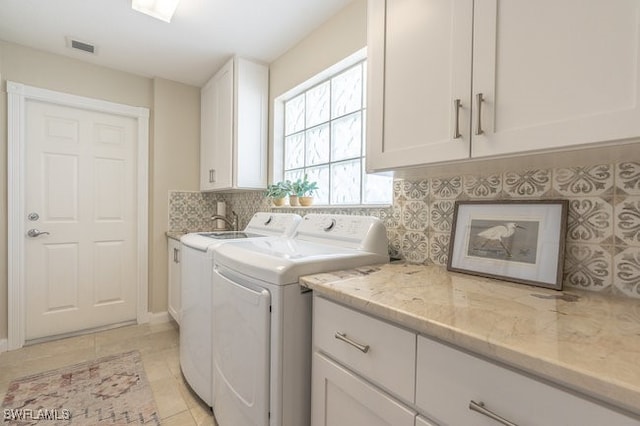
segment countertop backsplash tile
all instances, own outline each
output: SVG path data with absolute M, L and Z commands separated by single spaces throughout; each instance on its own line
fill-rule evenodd
M 202 192 L 176 191 L 169 191 L 169 216 L 168 220 L 169 224 L 169 231 L 191 232 L 212 230 L 214 225 L 210 217 L 216 213 L 217 205 L 217 201 L 223 201 L 225 197 L 221 194 Z
M 293 212 L 303 216 L 309 212 L 322 213 L 368 215 L 380 218 L 387 228 L 390 256 L 401 258 L 411 263 L 443 265 L 447 263 L 454 206 L 455 200 L 552 199 L 569 199 L 569 210 L 564 272 L 564 286 L 615 294 L 620 296 L 640 298 L 640 162 L 623 162 L 616 164 L 599 164 L 580 167 L 517 170 L 496 174 L 435 177 L 424 179 L 396 179 L 393 184 L 394 204 L 388 207 L 273 207 L 260 191 L 224 193 L 171 192 L 170 197 L 170 230 L 179 230 L 193 226 L 203 229 L 211 226 L 209 218 L 215 211 L 216 201 L 226 200 L 228 216 L 233 210 L 239 215 L 239 228 L 245 227 L 253 214 L 259 211 Z M 202 214 L 202 220 L 189 217 L 191 213 Z
M 552 171 L 548 169 L 533 169 L 516 172 L 510 171 L 503 174 L 503 191 L 511 198 L 542 198 L 552 189 Z
M 616 185 L 618 194 L 640 195 L 640 162 L 624 162 L 616 165 L 615 169 L 616 171 Z

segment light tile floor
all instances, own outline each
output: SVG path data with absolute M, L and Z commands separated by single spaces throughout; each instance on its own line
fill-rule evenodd
M 179 365 L 178 331 L 176 323 L 161 323 L 130 326 L 28 346 L 18 350 L 0 353 L 0 401 L 4 399 L 9 383 L 16 378 L 66 366 L 108 355 L 138 349 L 141 354 L 142 361 L 155 398 L 162 424 L 168 426 L 217 425 L 210 409 L 193 393 L 184 380 Z

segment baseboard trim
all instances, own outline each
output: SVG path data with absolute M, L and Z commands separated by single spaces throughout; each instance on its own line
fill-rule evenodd
M 5 352 L 8 350 L 8 340 L 6 339 L 0 339 L 0 353 Z
M 151 324 L 157 324 L 170 322 L 171 320 L 169 313 L 166 311 L 162 312 L 155 313 L 149 312 L 148 315 L 148 323 Z

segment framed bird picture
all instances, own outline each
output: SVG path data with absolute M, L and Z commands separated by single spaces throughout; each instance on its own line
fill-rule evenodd
M 562 286 L 564 252 L 568 204 L 567 200 L 503 200 L 499 201 L 456 201 L 454 211 L 447 267 L 448 270 L 560 290 Z

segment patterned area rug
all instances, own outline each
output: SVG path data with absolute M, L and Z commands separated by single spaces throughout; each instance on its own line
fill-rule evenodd
M 118 425 L 137 424 L 160 425 L 158 412 L 138 351 L 132 351 L 37 374 L 15 380 L 10 384 L 2 405 L 3 424 L 20 425 L 35 425 L 39 423 L 51 425 Z

